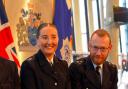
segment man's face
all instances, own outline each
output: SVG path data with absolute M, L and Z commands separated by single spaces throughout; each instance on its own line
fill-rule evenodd
M 58 36 L 57 29 L 55 27 L 49 26 L 47 26 L 45 27 L 40 30 L 40 34 L 37 40 L 38 44 L 38 45 L 45 56 L 50 57 L 48 56 L 53 56 L 57 48 L 58 44 Z
M 100 37 L 96 34 L 95 33 L 90 41 L 89 46 L 90 56 L 94 64 L 95 63 L 97 65 L 103 64 L 103 63 L 106 59 L 112 47 L 112 44 L 111 46 L 110 41 L 108 37 L 106 36 Z

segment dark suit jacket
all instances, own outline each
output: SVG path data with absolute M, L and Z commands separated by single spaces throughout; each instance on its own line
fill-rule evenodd
M 70 81 L 69 76 L 68 70 L 68 66 L 66 61 L 58 60 L 58 58 L 56 57 L 53 58 L 54 62 L 53 66 L 52 67 L 48 61 L 47 61 L 45 57 L 40 50 L 38 53 L 24 61 L 21 68 L 21 85 L 22 89 L 71 89 Z
M 0 57 L 0 89 L 20 89 L 20 85 L 19 80 L 18 72 L 16 64 L 14 62 Z
M 98 81 L 94 67 L 89 56 L 86 58 L 79 59 L 78 61 L 77 61 L 71 64 L 69 70 L 70 71 L 71 83 L 72 89 L 100 89 L 98 85 L 97 82 Z M 116 66 L 106 61 L 105 61 L 103 65 L 103 78 L 101 87 L 102 87 L 101 89 L 117 89 L 117 83 L 118 79 L 117 74 L 117 70 Z

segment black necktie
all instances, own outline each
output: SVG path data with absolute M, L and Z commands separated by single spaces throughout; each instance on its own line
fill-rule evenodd
M 100 72 L 99 71 L 101 67 L 99 66 L 97 66 L 96 69 L 97 76 L 98 74 L 100 77 Z
M 96 67 L 96 72 L 98 79 L 99 86 L 101 87 L 101 76 L 99 71 L 101 67 L 99 66 Z

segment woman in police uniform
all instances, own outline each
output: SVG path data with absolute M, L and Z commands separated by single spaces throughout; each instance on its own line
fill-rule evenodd
M 46 23 L 44 23 L 40 25 L 37 32 L 37 44 L 39 47 L 40 48 L 38 52 L 34 55 L 23 62 L 21 69 L 21 85 L 22 89 L 70 89 L 70 82 L 68 70 L 68 65 L 66 61 L 60 60 L 55 56 L 55 52 L 57 48 L 58 44 L 58 35 L 56 27 L 52 24 Z

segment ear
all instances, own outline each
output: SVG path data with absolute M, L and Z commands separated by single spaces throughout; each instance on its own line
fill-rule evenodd
M 112 44 L 109 45 L 109 49 L 111 52 L 112 48 Z

